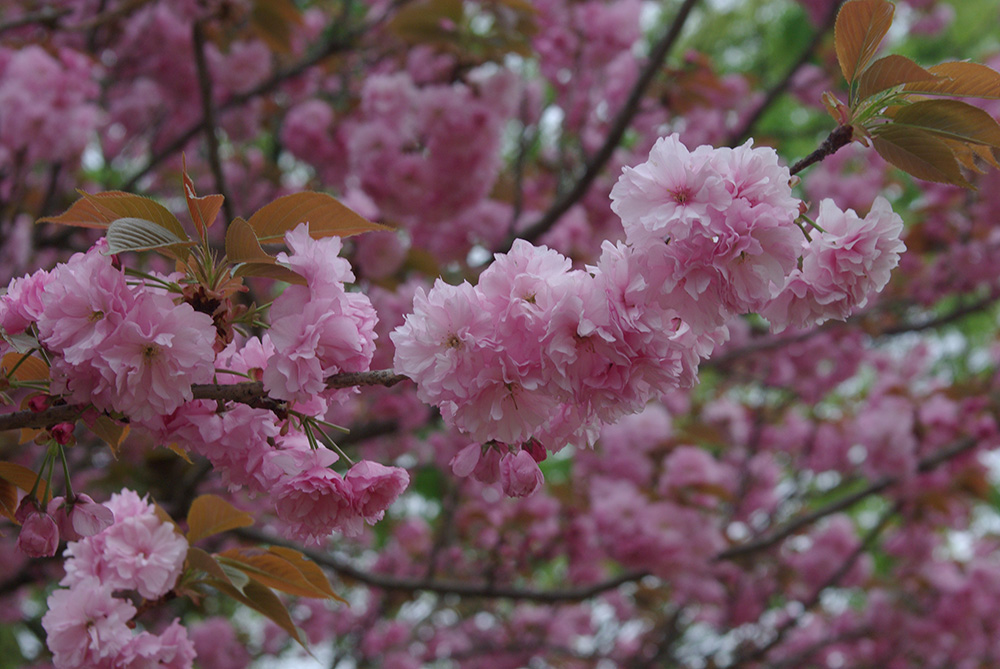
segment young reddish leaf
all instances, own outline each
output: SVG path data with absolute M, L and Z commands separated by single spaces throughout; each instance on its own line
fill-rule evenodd
M 192 220 L 196 227 L 200 239 L 205 239 L 205 231 L 215 222 L 224 201 L 224 196 L 216 194 L 201 197 L 197 196 L 194 184 L 186 171 L 186 163 L 182 162 L 184 166 L 182 169 L 183 183 L 188 210 Z
M 13 522 L 16 522 L 14 514 L 18 506 L 18 496 L 16 486 L 10 482 L 4 479 L 0 479 L 0 516 L 4 516 Z
M 985 173 L 981 163 L 977 158 L 980 158 L 979 153 L 974 151 L 972 147 L 978 147 L 988 151 L 989 147 L 983 147 L 982 145 L 970 144 L 945 139 L 944 140 L 952 151 L 960 165 L 968 170 L 981 174 Z
M 258 548 L 235 548 L 216 555 L 221 564 L 228 564 L 243 571 L 251 578 L 271 588 L 294 595 L 315 598 L 325 597 L 325 593 L 317 590 L 294 565 L 281 557 Z
M 193 465 L 194 463 L 187 452 L 177 443 L 175 442 L 173 443 L 166 444 L 166 448 L 177 455 L 187 463 Z
M 250 580 L 242 589 L 238 589 L 226 580 L 218 579 L 207 579 L 205 582 L 223 593 L 266 616 L 284 630 L 301 645 L 304 645 L 299 631 L 295 626 L 287 609 L 273 591 L 257 582 Z
M 228 580 L 225 572 L 212 556 L 202 549 L 193 546 L 189 546 L 185 562 L 185 570 L 190 569 L 195 569 L 203 572 L 215 578 L 223 581 Z
M 841 7 L 836 20 L 835 29 L 835 46 L 839 64 L 849 85 L 854 82 L 858 74 L 864 70 L 873 57 L 890 27 L 894 11 L 894 5 L 886 0 L 850 0 Z
M 190 240 L 178 237 L 170 230 L 150 220 L 139 218 L 126 217 L 117 219 L 110 224 L 107 230 L 106 237 L 108 244 L 107 254 L 114 254 L 132 251 L 157 250 L 162 251 L 171 257 L 182 259 L 187 256 L 183 248 L 194 243 Z
M 329 236 L 345 237 L 373 230 L 388 230 L 392 228 L 368 221 L 328 194 L 315 192 L 303 192 L 280 197 L 266 205 L 252 215 L 248 222 L 260 243 L 265 244 L 282 242 L 285 233 L 303 222 L 309 222 L 310 235 L 316 239 Z
M 293 0 L 254 0 L 251 12 L 250 25 L 260 39 L 273 51 L 281 53 L 289 53 L 291 49 L 291 43 L 292 25 L 301 23 L 302 18 Z
M 122 424 L 107 416 L 101 415 L 87 427 L 97 436 L 107 443 L 111 449 L 113 456 L 117 459 L 120 447 L 130 430 L 129 424 Z
M 314 578 L 308 577 L 296 564 L 279 553 L 274 551 L 265 551 L 259 548 L 235 548 L 216 555 L 222 564 L 228 564 L 242 570 L 253 579 L 271 588 L 294 595 L 315 598 L 340 598 L 335 595 L 324 576 L 319 583 L 315 583 Z
M 43 503 L 47 503 L 50 497 L 45 480 L 38 481 L 38 474 L 28 468 L 18 464 L 4 461 L 0 463 L 0 478 L 14 485 L 18 488 L 26 492 L 30 492 L 35 486 L 37 481 L 36 495 Z
M 288 283 L 302 285 L 306 285 L 306 281 L 304 277 L 285 267 L 274 263 L 260 262 L 248 262 L 239 265 L 233 272 L 233 276 L 239 277 L 250 276 L 254 276 L 267 278 L 284 281 Z
M 314 587 L 328 597 L 333 598 L 345 603 L 347 602 L 335 593 L 326 575 L 318 565 L 304 556 L 301 552 L 290 548 L 275 546 L 271 546 L 268 550 L 284 559 L 295 566 Z
M 904 91 L 922 94 L 993 99 L 1000 99 L 1000 73 L 984 65 L 970 62 L 946 62 L 927 69 L 940 78 L 930 82 L 918 82 L 907 85 Z
M 174 234 L 179 240 L 188 237 L 177 219 L 166 207 L 147 197 L 119 191 L 107 191 L 94 194 L 78 191 L 81 196 L 66 212 L 55 217 L 40 218 L 37 222 L 50 222 L 92 228 L 106 228 L 114 221 L 123 218 L 139 218 L 151 221 Z
M 456 32 L 454 27 L 462 24 L 464 17 L 464 7 L 461 0 L 425 0 L 404 5 L 397 11 L 387 25 L 388 30 L 397 37 L 412 44 L 421 43 L 435 43 L 446 46 L 456 40 Z
M 260 262 L 272 264 L 276 263 L 275 258 L 264 251 L 261 246 L 253 229 L 244 219 L 237 217 L 227 226 L 225 244 L 226 256 L 229 262 L 236 264 L 246 262 Z
M 196 498 L 191 505 L 187 518 L 189 529 L 187 533 L 188 542 L 193 543 L 203 538 L 236 528 L 251 526 L 254 522 L 253 517 L 248 513 L 241 511 L 222 498 L 215 495 L 207 494 Z
M 957 159 L 946 142 L 930 133 L 919 129 L 888 124 L 879 128 L 874 134 L 873 144 L 877 152 L 888 162 L 917 178 L 942 183 L 947 183 L 972 188 L 971 184 L 963 177 Z
M 0 359 L 0 368 L 4 376 L 9 376 L 18 381 L 27 381 L 48 380 L 50 375 L 49 367 L 45 361 L 35 356 L 16 352 L 9 352 Z
M 956 100 L 922 100 L 898 108 L 892 115 L 892 126 L 917 128 L 934 134 L 944 139 L 1000 147 L 1000 124 L 988 113 L 967 103 Z
M 859 100 L 863 100 L 875 94 L 901 85 L 915 82 L 932 81 L 937 78 L 934 74 L 923 68 L 913 61 L 900 55 L 888 55 L 876 61 L 859 76 L 857 95 Z

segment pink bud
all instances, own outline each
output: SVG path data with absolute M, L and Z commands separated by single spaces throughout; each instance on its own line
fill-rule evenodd
M 51 436 L 59 445 L 66 445 L 72 443 L 73 439 L 73 433 L 75 427 L 73 423 L 65 422 L 52 426 L 49 430 Z
M 40 512 L 35 505 L 35 511 L 28 514 L 23 521 L 16 545 L 19 550 L 31 557 L 46 557 L 55 555 L 59 541 L 59 532 L 55 521 L 47 514 Z
M 501 485 L 505 494 L 512 497 L 522 497 L 532 494 L 543 482 L 543 476 L 536 462 L 528 451 L 522 450 L 515 454 L 506 453 L 499 463 L 499 470 Z

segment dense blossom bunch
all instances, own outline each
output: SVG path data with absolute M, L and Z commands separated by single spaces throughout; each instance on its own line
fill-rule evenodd
M 48 598 L 48 611 L 42 620 L 55 667 L 62 669 L 110 667 L 166 667 L 182 669 L 191 667 L 195 652 L 185 629 L 176 619 L 160 634 L 132 630 L 137 609 L 130 600 L 115 594 L 133 591 L 146 600 L 155 600 L 172 590 L 179 576 L 187 553 L 188 543 L 172 525 L 159 519 L 153 505 L 126 488 L 113 496 L 106 506 L 114 516 L 114 522 L 99 532 L 70 543 L 66 550 L 66 575 L 60 582 L 65 588 L 54 591 Z
M 480 275 L 477 285 L 451 286 L 439 280 L 429 292 L 417 292 L 413 315 L 391 335 L 396 348 L 394 367 L 417 381 L 420 399 L 439 407 L 446 421 L 479 442 L 495 441 L 514 446 L 535 439 L 554 451 L 569 443 L 591 442 L 597 426 L 641 409 L 655 393 L 694 384 L 698 363 L 729 336 L 724 323 L 735 315 L 756 311 L 772 317 L 774 329 L 784 329 L 781 308 L 795 294 L 794 309 L 807 310 L 794 320 L 798 326 L 846 316 L 884 286 L 902 248 L 900 220 L 881 199 L 864 221 L 824 200 L 817 225 L 826 226 L 810 242 L 795 223 L 801 204 L 791 193 L 788 169 L 779 165 L 776 152 L 768 148 L 715 149 L 704 145 L 690 152 L 675 135 L 658 140 L 646 163 L 625 170 L 611 193 L 613 210 L 623 218 L 625 243 L 605 243 L 599 263 L 587 271 L 572 269 L 570 261 L 556 251 L 519 240 Z M 812 309 L 788 286 L 809 286 Z

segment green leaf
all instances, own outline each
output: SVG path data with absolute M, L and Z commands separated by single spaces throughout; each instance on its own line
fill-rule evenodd
M 1000 147 L 1000 125 L 986 112 L 965 102 L 954 100 L 922 100 L 897 108 L 892 117 L 892 126 L 918 128 L 949 140 Z
M 308 222 L 310 234 L 314 239 L 330 236 L 346 237 L 368 231 L 392 229 L 385 226 L 368 221 L 344 205 L 328 194 L 315 192 L 303 192 L 280 197 L 263 207 L 252 215 L 248 223 L 261 244 L 281 243 L 285 233 L 303 222 Z
M 897 126 L 891 123 L 872 130 L 874 148 L 886 161 L 917 178 L 942 183 L 947 183 L 968 188 L 973 187 L 962 175 L 957 158 L 945 141 L 928 132 L 915 128 Z
M 940 78 L 932 82 L 919 82 L 910 84 L 905 87 L 906 91 L 920 94 L 991 99 L 1000 99 L 1000 73 L 984 65 L 960 61 L 958 62 L 947 62 L 928 68 L 929 71 Z
M 190 544 L 204 538 L 236 528 L 252 526 L 254 522 L 253 516 L 238 509 L 221 497 L 209 493 L 198 497 L 193 501 L 187 515 L 187 520 L 189 528 L 186 536 Z
M 857 96 L 862 101 L 880 92 L 894 88 L 898 86 L 915 82 L 932 81 L 937 78 L 934 74 L 923 68 L 913 61 L 903 56 L 897 55 L 889 55 L 874 62 L 859 76 Z
M 193 244 L 190 240 L 182 239 L 166 228 L 153 221 L 141 218 L 126 217 L 117 219 L 110 224 L 107 230 L 106 237 L 108 244 L 107 254 L 114 254 L 131 251 L 139 251 L 157 249 L 164 249 L 173 257 L 180 255 L 182 246 Z
M 849 85 L 853 83 L 859 73 L 865 70 L 891 26 L 895 6 L 886 0 L 851 0 L 842 6 L 837 17 L 835 27 L 835 46 L 839 64 Z

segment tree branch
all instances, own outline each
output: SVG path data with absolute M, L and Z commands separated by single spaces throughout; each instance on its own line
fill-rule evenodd
M 229 401 L 275 410 L 282 408 L 285 404 L 268 396 L 261 381 L 250 381 L 232 384 L 197 384 L 192 386 L 193 399 Z M 80 418 L 91 406 L 78 403 L 77 405 L 58 405 L 40 412 L 22 411 L 0 415 L 0 431 L 23 428 L 45 428 L 64 422 L 71 422 Z M 328 378 L 326 384 L 328 389 L 378 385 L 387 387 L 392 386 L 408 378 L 387 369 L 365 372 L 336 374 Z
M 829 5 L 827 15 L 809 43 L 783 77 L 773 86 L 768 90 L 763 101 L 746 120 L 738 132 L 734 132 L 728 146 L 734 147 L 743 143 L 749 138 L 754 126 L 775 101 L 786 91 L 795 75 L 812 57 L 829 32 L 834 26 L 839 9 L 845 0 L 837 0 Z
M 641 101 L 653 79 L 660 70 L 667 56 L 679 37 L 682 29 L 697 0 L 685 0 L 669 29 L 655 46 L 644 69 L 640 74 L 626 101 L 613 121 L 603 144 L 588 162 L 583 173 L 570 190 L 555 201 L 542 217 L 519 234 L 510 235 L 497 252 L 508 251 L 517 238 L 535 241 L 555 225 L 559 218 L 585 195 L 593 182 L 606 165 L 638 111 Z
M 885 476 L 854 492 L 798 517 L 771 533 L 758 539 L 741 544 L 722 551 L 715 556 L 714 561 L 737 559 L 772 548 L 797 532 L 825 517 L 847 509 L 871 495 L 879 493 L 901 481 L 901 476 Z M 969 450 L 976 446 L 978 442 L 970 436 L 957 441 L 951 446 L 920 460 L 917 467 L 917 473 L 925 473 Z
M 208 163 L 214 178 L 216 192 L 223 196 L 223 211 L 226 221 L 234 219 L 233 204 L 229 195 L 219 155 L 219 146 L 215 110 L 214 106 L 211 75 L 206 60 L 204 30 L 201 21 L 195 21 L 192 30 L 192 39 L 202 110 Z
M 367 572 L 355 567 L 345 560 L 315 549 L 304 549 L 295 543 L 252 528 L 244 528 L 235 532 L 240 536 L 253 541 L 293 548 L 301 552 L 312 561 L 333 571 L 342 577 L 360 582 L 372 587 L 388 590 L 411 592 L 419 591 L 479 598 L 497 598 L 548 603 L 585 601 L 627 583 L 642 579 L 646 576 L 646 572 L 628 572 L 593 585 L 576 588 L 545 590 L 419 579 L 409 579 Z

